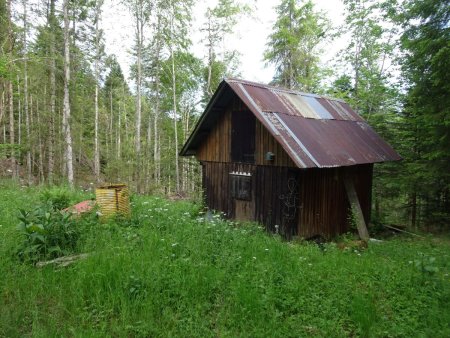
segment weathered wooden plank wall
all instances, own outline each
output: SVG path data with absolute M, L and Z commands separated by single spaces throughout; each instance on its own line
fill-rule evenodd
M 262 123 L 256 120 L 256 137 L 255 160 L 255 164 L 260 165 L 276 166 L 280 166 L 296 168 L 296 166 L 284 149 L 282 147 L 262 124 Z M 268 161 L 264 158 L 267 152 L 272 152 L 275 156 L 273 161 Z
M 366 222 L 370 220 L 371 198 L 371 187 L 373 164 L 346 167 L 325 169 L 313 169 L 301 170 L 300 181 L 300 208 L 298 224 L 298 235 L 307 238 L 319 234 L 330 237 L 349 231 L 351 222 L 350 204 L 347 197 L 343 180 L 346 171 L 348 171 L 353 179 Z
M 234 96 L 228 107 L 224 109 L 217 122 L 196 151 L 196 158 L 200 161 L 223 162 L 231 162 L 231 154 L 232 112 L 249 112 L 249 110 L 237 96 Z M 262 124 L 255 118 L 256 127 L 255 146 L 255 165 L 280 166 L 296 168 L 296 166 L 282 147 Z M 272 152 L 275 156 L 273 161 L 267 161 L 264 155 L 268 152 Z
M 230 149 L 231 141 L 230 143 L 231 127 L 231 114 L 227 111 L 219 117 L 219 121 L 215 125 L 208 135 L 205 140 L 196 151 L 196 158 L 201 161 L 230 162 Z
M 349 171 L 353 178 L 364 215 L 367 223 L 370 219 L 372 164 L 343 168 L 319 169 L 312 169 L 302 170 L 285 167 L 265 166 L 259 166 L 247 164 L 231 163 L 203 162 L 204 175 L 203 186 L 205 193 L 206 204 L 212 209 L 224 212 L 227 218 L 245 220 L 254 220 L 265 225 L 266 229 L 271 232 L 279 231 L 283 236 L 290 238 L 295 235 L 307 238 L 319 234 L 328 238 L 349 230 L 350 224 L 350 208 L 343 182 L 344 171 Z M 232 171 L 249 172 L 252 176 L 252 201 L 241 201 L 230 198 L 230 175 Z

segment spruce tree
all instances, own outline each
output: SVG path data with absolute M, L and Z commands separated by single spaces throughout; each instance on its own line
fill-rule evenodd
M 278 16 L 267 44 L 267 49 L 264 55 L 264 59 L 267 63 L 275 65 L 276 69 L 276 73 L 272 83 L 289 88 L 307 91 L 317 91 L 321 77 L 321 73 L 319 65 L 319 59 L 320 55 L 319 44 L 324 37 L 328 24 L 324 14 L 315 10 L 313 3 L 309 0 L 303 4 L 297 0 L 282 0 L 280 5 L 275 9 Z

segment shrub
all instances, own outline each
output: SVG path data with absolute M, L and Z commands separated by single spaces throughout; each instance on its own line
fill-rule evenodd
M 18 230 L 24 235 L 24 240 L 17 250 L 17 254 L 21 260 L 35 262 L 41 259 L 45 259 L 59 257 L 71 253 L 75 251 L 80 232 L 70 214 L 55 210 L 53 203 L 46 203 L 30 211 L 20 210 Z
M 49 204 L 54 208 L 52 209 L 61 210 L 70 206 L 71 202 L 71 198 L 70 193 L 67 189 L 59 187 L 57 188 L 50 188 L 43 191 L 40 196 L 41 201 L 46 204 Z

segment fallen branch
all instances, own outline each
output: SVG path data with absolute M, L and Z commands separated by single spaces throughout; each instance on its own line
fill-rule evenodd
M 410 235 L 418 237 L 424 239 L 425 237 L 419 235 L 408 231 L 397 228 L 392 226 L 386 225 L 383 224 L 384 227 L 397 231 L 406 233 Z
M 81 259 L 85 259 L 90 255 L 88 254 L 81 254 L 77 255 L 67 256 L 57 258 L 49 261 L 45 261 L 36 263 L 36 267 L 40 268 L 49 265 L 56 265 L 59 267 L 65 267 Z

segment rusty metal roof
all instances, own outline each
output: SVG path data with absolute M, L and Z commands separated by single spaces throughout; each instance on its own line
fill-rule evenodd
M 226 79 L 221 84 L 211 100 L 193 132 L 181 151 L 181 155 L 192 155 L 201 140 L 202 131 L 215 122 L 214 113 L 218 111 L 216 106 L 223 106 L 230 97 L 230 90 L 241 99 L 280 144 L 299 168 L 323 168 L 398 160 L 402 158 L 355 112 L 344 101 L 265 85 L 236 79 Z

